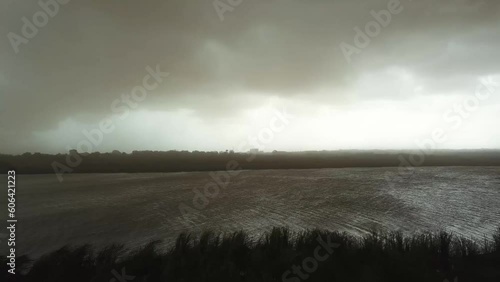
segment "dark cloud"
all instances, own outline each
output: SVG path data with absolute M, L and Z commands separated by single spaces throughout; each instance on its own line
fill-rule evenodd
M 212 1 L 174 1 L 142 0 L 81 1 L 71 0 L 27 43 L 19 46 L 20 52 L 15 53 L 6 35 L 10 32 L 21 33 L 22 17 L 31 18 L 40 8 L 36 2 L 2 1 L 0 16 L 0 33 L 4 35 L 0 45 L 0 127 L 3 147 L 12 148 L 11 137 L 30 139 L 34 131 L 55 130 L 63 120 L 72 119 L 91 124 L 109 114 L 111 102 L 142 82 L 146 66 L 159 66 L 172 74 L 141 106 L 142 110 L 161 111 L 189 110 L 201 118 L 231 118 L 259 104 L 258 100 L 272 95 L 288 99 L 307 100 L 311 102 L 341 104 L 350 99 L 364 74 L 378 72 L 386 68 L 395 67 L 405 70 L 428 89 L 446 93 L 475 84 L 477 77 L 500 72 L 496 53 L 500 46 L 498 31 L 500 20 L 499 1 L 400 1 L 404 11 L 393 16 L 391 23 L 348 65 L 338 45 L 342 42 L 353 43 L 355 26 L 362 27 L 373 19 L 369 11 L 385 9 L 389 0 L 353 1 L 245 0 L 232 11 L 224 14 L 224 21 L 220 21 Z M 354 96 L 364 100 L 412 98 L 413 92 L 402 94 L 395 90 L 382 93 L 359 93 Z

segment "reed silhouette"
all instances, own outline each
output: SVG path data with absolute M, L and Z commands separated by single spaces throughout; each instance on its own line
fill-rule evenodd
M 55 282 L 118 281 L 111 273 L 125 273 L 127 278 L 120 277 L 122 281 L 304 281 L 299 276 L 291 274 L 285 277 L 285 272 L 303 264 L 305 259 L 313 256 L 314 250 L 318 248 L 319 240 L 334 242 L 338 245 L 325 261 L 318 262 L 316 270 L 307 273 L 306 281 L 446 281 L 453 281 L 457 276 L 459 281 L 500 281 L 500 227 L 491 240 L 477 242 L 445 232 L 405 235 L 400 232 L 382 233 L 373 232 L 363 237 L 357 237 L 344 233 L 319 230 L 312 230 L 294 233 L 286 228 L 274 228 L 255 241 L 249 240 L 249 235 L 242 231 L 232 233 L 220 234 L 205 232 L 198 236 L 187 234 L 180 234 L 170 249 L 163 252 L 158 250 L 159 241 L 154 241 L 137 250 L 131 251 L 126 249 L 124 245 L 111 245 L 95 251 L 90 245 L 74 247 L 65 247 L 32 261 L 25 256 L 17 259 L 17 275 L 9 277 L 13 281 L 51 281 Z M 6 273 L 6 261 L 2 257 L 1 268 L 2 273 Z

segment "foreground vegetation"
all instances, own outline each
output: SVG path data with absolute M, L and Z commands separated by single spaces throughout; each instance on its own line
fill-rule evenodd
M 385 234 L 373 233 L 362 238 L 343 233 L 314 230 L 294 234 L 285 228 L 274 228 L 255 242 L 251 242 L 247 233 L 216 234 L 207 232 L 195 238 L 187 234 L 181 234 L 171 248 L 165 252 L 158 251 L 158 242 L 153 242 L 138 250 L 128 252 L 123 245 L 112 245 L 96 251 L 88 245 L 76 247 L 65 247 L 31 262 L 26 256 L 16 260 L 16 276 L 7 274 L 7 261 L 2 257 L 1 267 L 2 275 L 7 275 L 9 281 L 77 282 L 90 281 L 232 281 L 372 281 L 462 281 L 500 281 L 500 227 L 494 237 L 479 243 L 444 232 L 406 236 L 398 232 Z

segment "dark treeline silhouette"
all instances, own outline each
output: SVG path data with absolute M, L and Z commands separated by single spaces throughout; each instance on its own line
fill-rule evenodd
M 374 232 L 364 237 L 355 237 L 344 233 L 315 230 L 293 233 L 285 228 L 275 228 L 256 241 L 249 241 L 249 235 L 242 231 L 225 234 L 204 233 L 197 238 L 182 233 L 168 251 L 158 251 L 158 242 L 153 242 L 138 250 L 128 251 L 121 245 L 113 245 L 97 250 L 88 245 L 77 247 L 65 247 L 32 261 L 25 256 L 18 258 L 16 262 L 17 275 L 7 274 L 7 262 L 5 257 L 0 258 L 0 271 L 13 281 L 89 282 L 130 281 L 152 282 L 197 281 L 278 281 L 289 282 L 312 281 L 335 281 L 434 282 L 453 281 L 500 282 L 500 227 L 492 240 L 476 242 L 444 232 L 415 234 L 408 237 L 398 232 L 383 234 Z
M 165 172 L 226 170 L 230 161 L 236 161 L 239 169 L 297 169 L 320 168 L 359 167 L 433 166 L 500 166 L 500 150 L 476 150 L 456 151 L 440 150 L 425 154 L 421 151 L 318 151 L 296 152 L 248 153 L 235 153 L 231 151 L 220 152 L 180 151 L 135 151 L 129 154 L 120 152 L 83 154 L 73 153 L 52 155 L 36 153 L 27 153 L 20 155 L 0 155 L 0 171 L 15 169 L 20 174 L 53 173 L 55 164 L 58 170 L 69 168 L 71 172 L 90 173 L 136 172 Z M 75 157 L 82 159 L 75 165 Z

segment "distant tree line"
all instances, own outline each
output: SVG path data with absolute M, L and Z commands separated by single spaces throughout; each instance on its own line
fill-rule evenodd
M 134 151 L 130 153 L 122 153 L 116 150 L 110 153 L 79 153 L 75 151 L 67 154 L 53 154 L 27 153 L 20 155 L 10 155 L 0 154 L 0 172 L 15 169 L 18 174 L 54 173 L 54 164 L 58 163 L 63 166 L 69 166 L 67 162 L 69 157 L 77 157 L 82 160 L 76 165 L 71 167 L 71 172 L 82 173 L 146 172 L 214 171 L 219 170 L 226 170 L 228 162 L 237 163 L 239 169 L 300 169 L 323 168 L 360 167 L 396 167 L 404 165 L 423 166 L 500 166 L 500 150 L 437 151 L 427 154 L 421 163 L 415 163 L 420 157 L 409 151 L 400 152 L 394 151 L 315 151 L 299 152 L 245 153 L 236 153 L 232 151 L 217 152 L 189 151 Z

